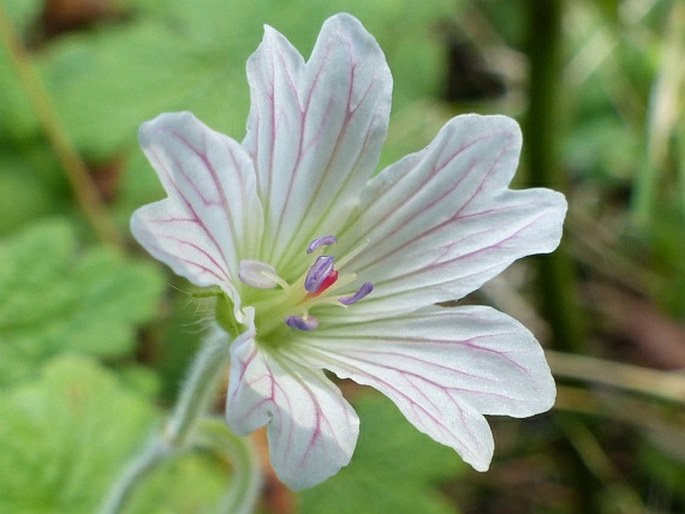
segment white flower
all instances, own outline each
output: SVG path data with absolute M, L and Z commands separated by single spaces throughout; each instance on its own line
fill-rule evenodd
M 135 237 L 152 255 L 198 286 L 219 286 L 223 292 L 216 311 L 223 327 L 234 336 L 226 421 L 240 435 L 267 424 L 271 460 L 279 477 L 294 490 L 318 484 L 349 463 L 358 435 L 359 418 L 324 370 L 375 388 L 390 398 L 416 428 L 453 449 L 477 470 L 487 470 L 493 454 L 493 437 L 483 414 L 523 417 L 549 410 L 555 399 L 555 385 L 539 344 L 521 324 L 492 308 L 475 306 L 443 308 L 434 304 L 464 297 L 522 256 L 553 251 L 559 243 L 566 204 L 562 195 L 544 188 L 513 191 L 507 188 L 518 164 L 522 136 L 516 123 L 507 117 L 467 115 L 451 119 L 428 146 L 372 176 L 387 131 L 392 83 L 385 57 L 372 36 L 351 15 L 337 14 L 325 22 L 308 63 L 276 30 L 266 26 L 263 41 L 246 65 L 252 100 L 246 136 L 242 144 L 207 127 L 189 113 L 164 114 L 141 126 L 140 142 L 169 197 L 136 210 L 130 223 Z

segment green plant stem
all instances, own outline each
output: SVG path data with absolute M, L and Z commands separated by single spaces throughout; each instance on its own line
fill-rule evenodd
M 102 514 L 116 514 L 121 513 L 128 502 L 136 487 L 149 474 L 166 458 L 172 453 L 171 449 L 158 437 L 153 437 L 145 448 L 131 460 L 112 488 L 109 492 L 105 503 L 100 512 Z
M 178 401 L 170 418 L 163 432 L 163 436 L 171 446 L 185 446 L 198 421 L 207 411 L 214 398 L 218 385 L 229 361 L 229 339 L 227 334 L 219 328 L 212 328 L 213 332 L 207 337 L 203 346 L 192 365 L 187 379 L 182 388 Z
M 566 190 L 566 182 L 559 156 L 559 140 L 561 112 L 561 84 L 562 0 L 526 0 L 529 19 L 529 33 L 528 50 L 530 66 L 529 104 L 524 136 L 531 185 L 551 188 L 562 191 Z M 563 243 L 555 253 L 537 258 L 538 274 L 538 287 L 542 301 L 542 309 L 551 326 L 554 346 L 560 350 L 582 352 L 584 346 L 583 327 L 577 304 L 575 271 Z
M 118 248 L 123 248 L 123 239 L 118 229 L 107 211 L 82 159 L 72 144 L 52 102 L 50 97 L 32 63 L 31 58 L 22 43 L 1 1 L 0 4 L 0 41 L 5 48 L 46 135 L 64 169 L 79 206 L 100 239 L 104 242 Z
M 198 427 L 195 440 L 199 446 L 206 447 L 216 455 L 221 455 L 233 467 L 232 483 L 231 487 L 219 506 L 218 512 L 229 514 L 248 514 L 252 512 L 258 499 L 262 481 L 256 452 L 252 447 L 249 440 L 234 435 L 224 421 L 216 418 L 204 418 Z
M 229 360 L 229 345 L 228 336 L 216 327 L 206 339 L 204 345 L 198 354 L 180 394 L 179 399 L 169 419 L 159 434 L 155 434 L 140 454 L 131 461 L 111 490 L 101 510 L 101 514 L 118 514 L 123 510 L 138 484 L 165 459 L 189 448 L 199 420 L 209 409 L 219 382 Z

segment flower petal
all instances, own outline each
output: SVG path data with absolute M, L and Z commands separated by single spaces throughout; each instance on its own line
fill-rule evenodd
M 252 101 L 247 134 L 243 144 L 253 158 L 258 176 L 260 197 L 264 200 L 267 238 L 273 244 L 261 258 L 283 272 L 289 272 L 288 267 L 296 259 L 301 263 L 301 254 L 312 239 L 321 235 L 320 226 L 334 234 L 357 200 L 357 195 L 376 165 L 387 130 L 392 83 L 391 76 L 383 54 L 376 42 L 355 18 L 340 13 L 325 22 L 309 60 L 306 64 L 298 51 L 280 34 L 267 25 L 262 43 L 248 61 L 247 69 Z
M 256 177 L 249 156 L 237 142 L 208 128 L 189 113 L 171 113 L 162 115 L 142 125 L 140 132 L 140 143 L 146 155 L 158 174 L 168 195 L 167 199 L 146 206 L 136 211 L 131 220 L 131 228 L 135 237 L 153 256 L 169 265 L 174 271 L 200 286 L 219 284 L 227 291 L 232 290 L 237 276 L 239 259 L 254 257 L 262 231 L 263 217 L 256 189 Z
M 359 423 L 357 415 L 335 385 L 329 380 L 321 370 L 307 368 L 279 353 L 272 353 L 255 343 L 254 338 L 235 342 L 231 347 L 232 361 L 227 407 L 227 420 L 230 427 L 239 435 L 245 435 L 268 423 L 268 434 L 270 458 L 278 477 L 292 489 L 300 489 L 313 486 L 327 479 L 349 463 L 358 437 Z
M 235 302 L 239 301 L 236 289 L 228 267 L 211 234 L 206 231 L 201 221 L 180 208 L 178 204 L 168 198 L 145 206 L 135 211 L 131 219 L 131 230 L 138 242 L 155 258 L 171 267 L 174 272 L 201 287 L 217 285 Z
M 503 116 L 466 115 L 451 119 L 427 148 L 392 165 L 371 181 L 345 230 L 338 234 L 341 255 L 368 239 L 371 244 L 346 265 L 345 270 L 357 272 L 361 281 L 371 281 L 376 289 L 365 301 L 362 315 L 374 316 L 413 309 L 429 304 L 463 297 L 499 273 L 515 260 L 526 255 L 553 251 L 559 243 L 566 206 L 564 195 L 545 189 L 510 190 L 506 189 L 517 167 L 521 144 L 520 131 L 515 121 Z
M 378 389 L 393 401 L 412 424 L 437 441 L 453 448 L 476 469 L 482 471 L 487 469 L 493 453 L 493 441 L 491 432 L 483 414 L 507 415 L 517 417 L 528 416 L 548 410 L 554 404 L 555 386 L 541 347 L 527 329 L 508 316 L 488 307 L 462 307 L 450 309 L 432 307 L 401 317 L 354 324 L 329 325 L 323 319 L 315 339 L 302 337 L 299 344 L 291 350 L 307 365 L 328 369 L 337 375 Z

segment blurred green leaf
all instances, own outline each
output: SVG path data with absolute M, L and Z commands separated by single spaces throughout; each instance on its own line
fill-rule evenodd
M 565 148 L 567 166 L 572 171 L 583 174 L 583 179 L 606 181 L 607 185 L 618 184 L 628 184 L 635 174 L 641 160 L 644 156 L 643 142 L 640 134 L 636 134 L 615 117 L 604 115 L 593 117 L 587 114 L 583 123 L 578 125 L 574 131 L 567 136 Z
M 134 146 L 138 125 L 165 110 L 191 110 L 209 123 L 216 125 L 220 115 L 224 119 L 219 128 L 242 129 L 247 108 L 247 86 L 244 79 L 244 65 L 248 50 L 239 48 L 246 30 L 236 4 L 202 0 L 196 2 L 141 2 L 132 10 L 129 20 L 92 31 L 65 36 L 51 44 L 50 49 L 39 56 L 42 72 L 62 118 L 76 146 L 92 160 L 100 160 Z
M 154 412 L 147 400 L 124 389 L 117 380 L 91 360 L 77 357 L 63 357 L 48 364 L 40 381 L 24 384 L 0 395 L 0 512 L 11 514 L 63 513 L 67 514 L 92 513 L 109 485 L 130 453 L 135 450 L 154 418 Z
M 12 147 L 0 145 L 0 189 L 2 196 L 0 203 L 0 235 L 5 235 L 30 222 L 51 215 L 64 215 L 71 210 L 71 194 L 66 179 L 53 151 L 43 142 L 29 141 L 20 146 Z
M 74 352 L 109 358 L 124 356 L 133 349 L 136 325 L 150 319 L 154 313 L 162 290 L 163 281 L 160 272 L 151 264 L 126 260 L 111 250 L 101 247 L 78 249 L 73 229 L 65 222 L 56 221 L 33 226 L 0 246 L 0 384 L 9 384 L 34 374 L 41 363 L 57 353 Z
M 230 463 L 223 463 L 207 455 L 194 453 L 179 457 L 164 465 L 146 481 L 132 499 L 131 504 L 124 512 L 128 514 L 217 514 L 216 510 L 221 498 L 227 491 L 229 487 L 227 476 Z
M 55 359 L 45 366 L 43 376 L 38 381 L 22 385 L 0 396 L 0 512 L 8 514 L 93 514 L 132 453 L 140 447 L 157 416 L 148 398 L 133 391 L 91 359 L 73 356 Z M 131 507 L 127 512 L 145 514 L 211 512 L 210 508 L 227 488 L 224 465 L 199 453 L 176 459 L 160 468 L 135 493 Z
M 453 451 L 433 441 L 410 425 L 389 400 L 375 394 L 362 396 L 355 406 L 361 420 L 360 438 L 351 464 L 325 483 L 310 490 L 304 491 L 300 496 L 302 514 L 386 514 L 390 512 L 394 514 L 454 514 L 459 511 L 441 495 L 438 488 L 441 482 L 452 480 L 466 467 Z

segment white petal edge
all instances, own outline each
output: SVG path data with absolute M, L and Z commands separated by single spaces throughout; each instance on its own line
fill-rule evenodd
M 231 370 L 226 411 L 227 423 L 237 435 L 246 435 L 266 424 L 271 463 L 280 480 L 294 491 L 320 484 L 348 464 L 355 448 L 359 430 L 359 421 L 357 415 L 338 389 L 325 375 L 322 370 L 306 368 L 281 352 L 268 350 L 256 344 L 254 337 L 242 337 L 231 345 Z
M 517 167 L 521 145 L 520 129 L 514 120 L 504 116 L 465 115 L 456 117 L 446 124 L 431 144 L 420 152 L 408 156 L 383 171 L 371 181 L 362 195 L 360 206 L 347 223 L 344 231 L 339 234 L 341 255 L 368 239 L 371 244 L 345 267 L 345 271 L 357 272 L 360 281 L 374 282 L 375 290 L 364 302 L 364 309 L 353 309 L 350 313 L 373 317 L 411 310 L 433 303 L 461 298 L 501 272 L 516 259 L 532 254 L 551 252 L 559 245 L 567 204 L 562 194 L 539 188 L 514 191 L 507 188 Z
M 489 307 L 469 306 L 450 309 L 433 307 L 397 318 L 376 320 L 371 322 L 330 325 L 323 318 L 319 329 L 308 338 L 302 337 L 292 350 L 302 362 L 310 366 L 328 369 L 342 378 L 349 378 L 361 384 L 372 386 L 390 398 L 413 425 L 437 441 L 454 449 L 477 470 L 486 471 L 493 455 L 494 444 L 491 431 L 483 414 L 524 417 L 547 411 L 553 405 L 556 393 L 554 382 L 541 347 L 530 332 L 514 319 Z
M 256 178 L 251 160 L 242 147 L 232 139 L 210 129 L 188 112 L 163 114 L 141 126 L 139 138 L 141 146 L 164 186 L 168 198 L 138 209 L 132 216 L 131 227 L 134 236 L 154 257 L 170 266 L 174 271 L 200 286 L 219 285 L 238 303 L 235 291 L 239 259 L 254 257 L 262 233 L 263 219 L 261 204 L 257 195 Z
M 209 234 L 198 226 L 198 222 L 171 200 L 165 199 L 139 208 L 133 213 L 130 223 L 131 230 L 136 240 L 156 259 L 166 264 L 177 274 L 186 278 L 199 287 L 218 286 L 232 299 L 238 320 L 242 322 L 241 302 L 231 274 L 221 254 L 217 249 Z
M 301 262 L 301 253 L 311 240 L 322 235 L 320 227 L 326 227 L 327 233 L 334 233 L 358 201 L 358 193 L 375 168 L 386 135 L 391 101 L 392 79 L 384 55 L 375 40 L 353 16 L 339 13 L 325 22 L 307 64 L 287 39 L 271 27 L 266 26 L 263 42 L 248 61 L 247 69 L 251 95 L 251 108 L 248 120 L 248 132 L 243 144 L 253 158 L 258 177 L 260 195 L 267 207 L 265 212 L 267 240 L 273 243 L 261 257 L 285 274 Z

